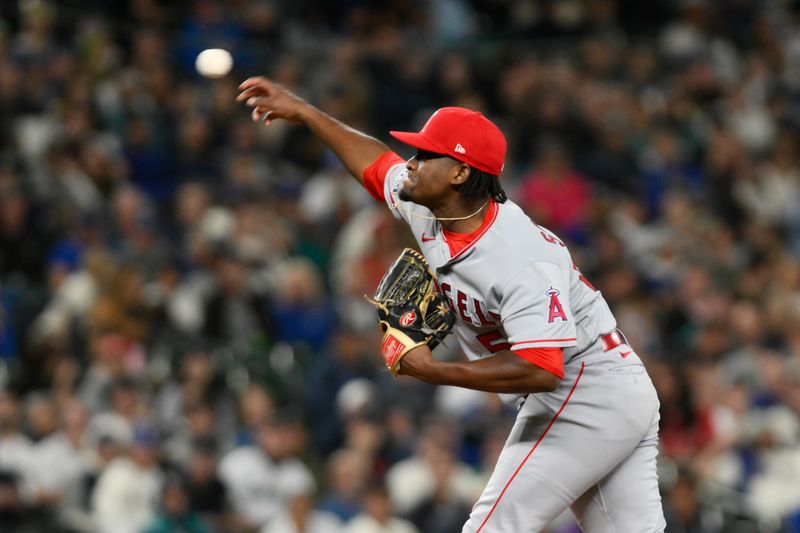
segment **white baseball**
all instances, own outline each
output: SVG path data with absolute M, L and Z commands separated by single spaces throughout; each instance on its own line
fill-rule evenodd
M 233 65 L 233 59 L 231 55 L 227 50 L 221 49 L 206 49 L 197 56 L 195 64 L 197 71 L 202 75 L 209 78 L 219 78 L 223 77 L 229 73 Z

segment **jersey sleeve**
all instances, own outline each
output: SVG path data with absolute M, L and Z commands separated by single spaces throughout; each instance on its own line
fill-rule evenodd
M 502 291 L 500 305 L 501 321 L 512 350 L 517 351 L 531 348 L 576 346 L 577 342 L 576 326 L 570 304 L 569 291 L 570 273 L 554 263 L 546 262 L 536 262 L 525 267 L 506 284 Z
M 564 369 L 563 348 L 557 347 L 545 347 L 541 348 L 524 348 L 512 350 L 514 354 L 545 370 L 562 379 L 564 376 Z
M 365 188 L 376 199 L 385 202 L 395 219 L 402 220 L 409 224 L 416 235 L 424 230 L 431 213 L 427 208 L 412 202 L 400 200 L 398 193 L 408 172 L 404 160 L 394 152 L 389 151 L 384 153 L 364 171 L 362 178 Z
M 385 201 L 385 185 L 389 172 L 397 165 L 405 163 L 395 152 L 386 151 L 368 167 L 364 172 L 362 176 L 362 180 L 365 188 L 377 201 Z

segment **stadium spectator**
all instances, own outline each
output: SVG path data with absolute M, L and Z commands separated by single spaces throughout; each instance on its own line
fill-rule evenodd
M 236 514 L 235 525 L 244 530 L 255 529 L 267 524 L 278 515 L 297 490 L 306 490 L 314 484 L 310 471 L 296 456 L 299 451 L 293 446 L 291 421 L 275 416 L 269 419 L 262 420 L 254 430 L 254 444 L 233 449 L 220 460 L 218 472 L 221 480 L 225 486 L 232 509 Z
M 459 104 L 491 115 L 508 135 L 509 155 L 501 180 L 516 202 L 541 208 L 530 214 L 568 241 L 576 263 L 614 308 L 622 330 L 643 356 L 661 396 L 661 461 L 669 531 L 800 531 L 800 497 L 795 490 L 800 418 L 800 161 L 796 154 L 800 132 L 800 4 L 793 2 L 564 1 L 329 3 L 199 0 L 194 2 L 43 0 L 0 4 L 0 529 L 23 533 L 65 529 L 71 533 L 147 526 L 158 511 L 161 471 L 177 470 L 188 485 L 169 488 L 173 515 L 198 513 L 220 531 L 269 528 L 315 516 L 314 506 L 371 524 L 391 516 L 387 501 L 366 485 L 388 483 L 393 498 L 413 500 L 391 480 L 411 463 L 420 492 L 407 507 L 422 533 L 455 527 L 460 506 L 475 496 L 446 488 L 470 469 L 473 479 L 491 472 L 509 415 L 495 399 L 390 378 L 378 362 L 374 310 L 365 302 L 390 262 L 412 241 L 308 133 L 283 122 L 260 128 L 234 102 L 235 86 L 257 67 L 329 112 L 372 134 L 418 128 L 434 107 Z M 269 487 L 276 462 L 262 444 L 278 439 L 300 479 L 320 480 L 262 506 L 226 469 L 237 462 L 253 487 Z M 232 74 L 215 80 L 197 76 L 193 62 L 201 48 L 226 47 L 235 56 Z M 142 502 L 124 525 L 103 527 L 130 479 L 141 479 Z M 429 449 L 428 417 L 451 420 L 451 441 Z M 261 438 L 263 421 L 300 407 L 293 422 Z M 138 431 L 142 423 L 158 432 L 158 440 Z M 271 526 L 260 513 L 283 517 Z M 436 356 L 458 357 L 444 345 Z
M 161 509 L 157 516 L 141 532 L 146 533 L 172 533 L 178 531 L 186 533 L 210 533 L 213 531 L 190 506 L 190 498 L 184 481 L 178 474 L 169 474 L 165 477 L 161 502 Z
M 155 434 L 148 428 L 140 428 L 135 431 L 132 443 L 128 452 L 112 460 L 103 471 L 94 487 L 91 497 L 91 505 L 95 522 L 101 531 L 117 531 L 121 533 L 138 533 L 155 518 L 163 485 L 163 474 L 157 462 L 158 448 Z

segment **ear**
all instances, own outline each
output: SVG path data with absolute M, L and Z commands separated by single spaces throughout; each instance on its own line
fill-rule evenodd
M 451 183 L 454 185 L 460 185 L 464 183 L 469 177 L 471 170 L 469 166 L 463 163 L 458 166 L 454 175 L 451 179 Z

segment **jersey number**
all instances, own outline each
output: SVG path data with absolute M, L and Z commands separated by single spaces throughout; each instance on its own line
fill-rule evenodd
M 493 330 L 486 333 L 480 334 L 476 336 L 480 343 L 491 353 L 496 353 L 500 351 L 511 349 L 511 344 L 507 342 L 503 342 L 493 343 L 499 339 L 502 339 L 502 334 L 497 330 Z
M 573 268 L 579 275 L 579 279 L 587 286 L 588 286 L 591 290 L 596 292 L 597 290 L 589 281 L 580 271 L 577 266 L 573 264 Z
M 553 235 L 548 233 L 543 229 L 539 231 L 541 235 L 548 243 L 555 244 L 559 244 L 562 248 L 567 246 L 559 239 Z
M 542 227 L 538 226 L 540 229 L 540 233 L 544 240 L 552 244 L 556 244 L 562 247 L 566 247 L 563 241 L 551 234 Z M 579 279 L 588 287 L 593 291 L 598 291 L 579 270 L 577 266 L 573 264 L 573 267 L 579 275 Z

